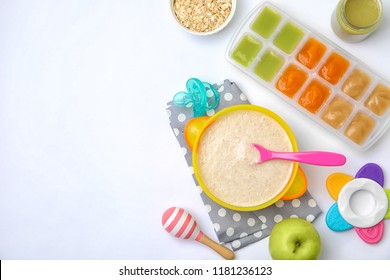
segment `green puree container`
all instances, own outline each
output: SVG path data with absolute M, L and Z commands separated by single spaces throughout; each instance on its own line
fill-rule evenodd
M 365 39 L 378 27 L 382 20 L 383 14 L 383 8 L 381 0 L 340 0 L 340 1 L 333 13 L 331 21 L 332 28 L 336 35 L 342 39 L 349 42 L 357 42 Z

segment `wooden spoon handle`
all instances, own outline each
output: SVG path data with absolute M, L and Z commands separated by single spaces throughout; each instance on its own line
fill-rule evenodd
M 228 260 L 230 260 L 234 259 L 235 255 L 234 254 L 231 250 L 212 240 L 204 234 L 203 234 L 199 241 L 200 242 L 205 245 L 212 249 L 223 257 Z

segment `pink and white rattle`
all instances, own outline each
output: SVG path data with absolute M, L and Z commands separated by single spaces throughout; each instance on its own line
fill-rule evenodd
M 226 259 L 230 260 L 234 258 L 234 253 L 227 248 L 215 242 L 208 237 L 201 231 L 196 222 L 191 215 L 187 211 L 182 208 L 176 207 L 171 207 L 165 211 L 162 217 L 162 224 L 165 230 L 175 237 L 185 239 L 194 239 L 199 242 L 207 246 L 212 249 Z

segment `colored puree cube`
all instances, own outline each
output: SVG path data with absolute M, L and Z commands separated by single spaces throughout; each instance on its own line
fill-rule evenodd
M 233 59 L 242 65 L 246 67 L 250 66 L 251 64 L 262 47 L 262 43 L 257 40 L 252 36 L 248 35 L 245 35 L 238 44 L 231 55 Z
M 323 78 L 330 83 L 334 85 L 338 83 L 338 82 L 345 73 L 348 68 L 350 64 L 349 61 L 334 51 L 328 58 L 324 64 L 319 71 L 319 75 Z
M 371 110 L 371 111 L 380 116 L 384 115 L 386 113 L 390 106 L 390 88 L 389 88 L 382 84 L 378 84 L 373 91 L 366 101 L 365 106 Z
M 313 79 L 304 91 L 300 97 L 298 103 L 303 107 L 312 113 L 316 113 L 329 96 L 330 92 L 330 90 L 324 85 L 318 81 Z
M 253 31 L 254 31 L 260 35 L 265 38 L 269 38 L 281 20 L 282 16 L 270 7 L 265 7 L 263 10 L 257 17 L 253 23 L 251 27 Z
M 334 128 L 339 129 L 345 122 L 351 113 L 353 109 L 353 105 L 340 96 L 336 96 L 325 109 L 321 117 L 324 121 Z
M 310 38 L 305 44 L 299 52 L 296 57 L 296 58 L 299 62 L 305 66 L 310 69 L 312 69 L 317 65 L 327 49 L 325 45 L 322 43 L 313 38 Z
M 273 44 L 283 51 L 289 54 L 293 51 L 302 38 L 304 34 L 304 31 L 291 22 L 287 22 L 282 28 L 274 40 Z
M 369 85 L 371 81 L 371 78 L 367 74 L 363 72 L 358 69 L 354 69 L 344 83 L 342 87 L 342 91 L 351 97 L 356 100 L 359 100 L 362 96 Z
M 348 126 L 344 133 L 345 135 L 353 141 L 358 144 L 363 144 L 366 140 L 373 130 L 375 126 L 375 120 L 366 114 L 360 111 L 354 117 Z
M 276 74 L 284 64 L 284 59 L 281 57 L 275 52 L 271 50 L 267 50 L 261 58 L 259 62 L 256 66 L 254 70 L 255 73 L 264 80 L 269 82 L 273 79 Z
M 308 74 L 304 71 L 293 64 L 290 64 L 286 69 L 278 81 L 276 85 L 276 88 L 289 97 L 292 98 L 305 82 L 307 80 Z

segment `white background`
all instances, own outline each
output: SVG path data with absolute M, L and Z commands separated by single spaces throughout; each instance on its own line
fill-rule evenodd
M 330 168 L 303 165 L 308 178 L 310 191 L 324 212 L 314 223 L 322 238 L 323 248 L 321 259 L 390 259 L 390 221 L 385 221 L 385 236 L 378 245 L 369 245 L 360 240 L 353 230 L 342 233 L 333 232 L 325 225 L 325 214 L 333 202 L 325 187 L 325 180 L 332 172 L 343 172 L 353 175 L 366 162 L 376 162 L 384 168 L 385 187 L 389 188 L 390 166 L 389 130 L 369 151 L 359 152 L 349 147 L 227 62 L 224 54 L 230 38 L 249 12 L 262 1 L 252 0 L 239 0 L 233 20 L 222 32 L 208 37 L 198 37 L 187 33 L 178 27 L 171 14 L 169 1 L 101 0 L 36 1 L 0 0 L 0 259 L 221 259 L 214 252 L 194 241 L 175 239 L 162 229 L 161 214 L 171 206 L 184 207 L 193 215 L 204 232 L 215 240 L 216 235 L 168 122 L 165 105 L 177 91 L 184 90 L 187 79 L 193 77 L 212 83 L 228 78 L 236 83 L 248 96 L 251 102 L 273 110 L 288 122 L 294 132 L 301 150 L 331 150 L 345 154 L 348 159 L 346 166 Z M 346 43 L 335 37 L 330 25 L 330 17 L 338 1 L 304 0 L 297 1 L 281 0 L 273 2 L 304 24 L 319 32 L 364 62 L 386 79 L 390 80 L 390 0 L 384 0 L 384 17 L 380 28 L 365 41 L 355 44 Z M 236 252 L 236 259 L 269 259 L 268 238 Z

